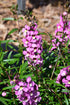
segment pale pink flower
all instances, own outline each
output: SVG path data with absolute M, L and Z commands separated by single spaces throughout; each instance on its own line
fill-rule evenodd
M 3 97 L 7 95 L 5 91 L 1 93 L 3 94 L 2 95 Z

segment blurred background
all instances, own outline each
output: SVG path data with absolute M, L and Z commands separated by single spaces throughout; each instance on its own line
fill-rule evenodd
M 21 35 L 19 35 L 19 33 L 20 31 L 25 25 L 26 24 L 30 25 L 31 21 L 39 23 L 38 24 L 38 31 L 41 33 L 46 33 L 46 35 L 42 35 L 43 39 L 47 40 L 48 43 L 50 43 L 50 39 L 49 34 L 50 34 L 54 37 L 56 26 L 56 25 L 60 20 L 60 14 L 61 14 L 65 11 L 69 12 L 70 13 L 70 0 L 26 0 L 25 5 L 26 3 L 25 8 L 25 14 L 23 10 L 23 14 L 19 15 L 17 15 L 17 0 L 0 0 L 0 40 L 5 40 L 10 39 L 17 40 L 21 40 L 23 36 Z M 8 17 L 18 19 L 18 21 L 11 21 L 5 20 L 2 18 L 6 18 Z M 13 29 L 15 28 L 18 28 L 19 30 L 9 35 L 7 34 Z M 70 18 L 70 14 L 68 16 L 69 20 Z M 22 19 L 19 18 L 23 17 L 22 18 Z M 18 45 L 18 43 L 15 44 Z M 19 36 L 19 39 L 18 37 Z

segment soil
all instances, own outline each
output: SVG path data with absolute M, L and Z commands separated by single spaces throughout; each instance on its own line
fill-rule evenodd
M 61 1 L 57 0 L 59 1 L 58 3 L 54 1 L 57 1 L 55 0 L 47 0 L 48 1 L 50 2 L 45 2 L 46 0 L 41 0 L 40 0 L 36 2 L 36 0 L 34 0 L 34 4 L 32 1 L 33 0 L 28 1 L 30 0 L 26 0 L 26 8 L 27 12 L 29 9 L 29 11 L 31 14 L 32 15 L 26 14 L 27 15 L 21 14 L 23 15 L 17 15 L 16 4 L 17 6 L 17 0 L 0 0 L 0 40 L 6 40 L 10 39 L 19 41 L 17 42 L 14 44 L 18 46 L 19 44 L 18 42 L 22 43 L 21 42 L 23 41 L 21 41 L 23 37 L 22 32 L 21 34 L 21 30 L 25 25 L 26 24 L 30 25 L 31 21 L 32 20 L 33 22 L 33 18 L 35 22 L 36 20 L 38 24 L 38 31 L 41 33 L 46 33 L 46 35 L 42 35 L 43 39 L 44 39 L 49 43 L 50 43 L 50 39 L 49 34 L 51 34 L 54 38 L 54 33 L 56 28 L 56 24 L 60 21 L 60 14 L 64 13 L 62 12 L 65 11 Z M 7 21 L 2 18 L 6 18 L 8 17 L 18 19 L 18 21 Z M 15 32 L 10 35 L 7 34 L 13 29 L 16 28 L 16 29 L 18 28 L 19 30 Z M 22 17 L 24 19 L 19 19 Z M 28 21 L 28 19 L 31 19 L 31 20 Z

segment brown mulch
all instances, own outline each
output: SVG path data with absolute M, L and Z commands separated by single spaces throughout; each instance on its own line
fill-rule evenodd
M 20 33 L 20 29 L 26 25 L 24 24 L 28 24 L 29 26 L 30 22 L 31 21 L 28 21 L 26 16 L 22 15 L 13 14 L 11 10 L 12 5 L 16 5 L 17 4 L 17 0 L 0 0 L 0 40 L 9 40 L 7 39 L 18 40 L 20 43 L 23 37 L 22 33 L 20 36 Z M 48 44 L 50 40 L 49 34 L 48 33 L 52 34 L 54 37 L 54 33 L 56 28 L 56 24 L 59 22 L 60 18 L 60 14 L 64 11 L 63 8 L 63 7 L 60 3 L 59 1 L 59 4 L 56 6 L 52 6 L 52 4 L 50 3 L 46 5 L 40 6 L 37 8 L 34 7 L 33 9 L 33 4 L 32 4 L 27 0 L 26 1 L 26 8 L 29 9 L 27 8 L 32 8 L 32 17 L 36 16 L 35 17 L 38 23 L 38 30 L 40 33 L 45 32 L 43 33 L 47 33 L 47 35 L 42 35 L 43 39 L 47 40 Z M 2 19 L 4 18 L 8 18 L 6 17 L 10 17 L 18 19 L 18 18 L 23 17 L 23 21 L 22 19 L 20 19 L 17 21 L 6 21 Z M 18 28 L 19 30 L 19 31 L 17 31 L 13 33 L 10 35 L 7 34 L 13 29 L 15 28 Z M 19 43 L 17 41 L 16 45 L 18 46 Z

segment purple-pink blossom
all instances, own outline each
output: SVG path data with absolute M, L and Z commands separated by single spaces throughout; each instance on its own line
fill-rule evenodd
M 66 44 L 69 39 L 70 41 L 70 21 L 68 20 L 67 19 L 67 12 L 63 12 L 63 13 L 64 14 L 60 15 L 60 21 L 57 25 L 57 29 L 55 31 L 55 37 L 52 41 L 52 46 L 51 51 L 57 48 L 58 47 L 59 47 Z
M 30 27 L 26 25 L 25 24 L 25 28 L 22 29 L 23 34 L 24 38 L 22 39 L 24 47 L 26 48 L 26 51 L 23 51 L 23 53 L 25 56 L 25 60 L 28 60 L 28 64 L 33 66 L 40 65 L 41 66 L 43 62 L 43 60 L 41 56 L 42 50 L 43 52 L 42 43 L 42 37 L 43 36 L 39 35 L 38 36 L 37 25 L 35 22 L 34 25 L 30 26 Z
M 57 77 L 56 83 L 64 84 L 65 87 L 69 89 L 70 89 L 70 66 L 67 67 L 62 69 L 61 68 L 60 72 Z
M 37 102 L 40 102 L 41 98 L 40 96 L 40 92 L 38 90 L 38 85 L 33 81 L 32 81 L 31 77 L 28 77 L 24 83 L 23 81 L 18 79 L 18 81 L 19 82 L 15 83 L 15 87 L 13 89 L 15 93 L 15 94 L 19 100 L 21 102 L 22 102 L 23 105 L 37 105 Z
M 7 95 L 5 91 L 3 91 L 2 94 L 3 97 Z

